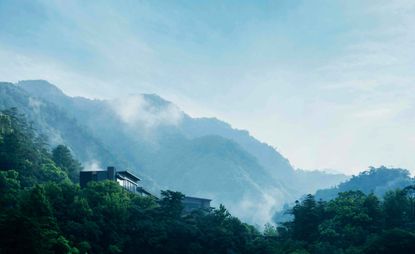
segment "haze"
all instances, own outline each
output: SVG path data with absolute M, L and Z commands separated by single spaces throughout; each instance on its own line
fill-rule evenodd
M 94 98 L 112 98 L 141 93 L 155 93 L 173 102 L 192 116 L 209 116 L 219 118 L 232 124 L 236 128 L 249 130 L 253 136 L 276 147 L 296 167 L 306 169 L 331 169 L 348 173 L 355 173 L 368 167 L 381 165 L 415 169 L 415 71 L 415 1 L 392 1 L 187 1 L 24 1 L 0 0 L 0 80 L 14 82 L 25 79 L 45 79 L 57 85 L 70 95 Z

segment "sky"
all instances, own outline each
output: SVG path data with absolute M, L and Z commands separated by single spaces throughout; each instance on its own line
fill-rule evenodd
M 248 130 L 254 137 L 271 145 L 288 158 L 294 167 L 305 169 L 328 169 L 351 174 L 375 166 L 383 165 L 406 168 L 415 171 L 415 0 L 382 1 L 336 0 L 214 1 L 142 1 L 138 0 L 110 1 L 90 1 L 0 0 L 0 80 L 13 82 L 26 79 L 45 79 L 61 88 L 65 93 L 93 98 L 115 98 L 138 93 L 155 93 L 173 102 L 186 112 L 195 117 L 216 117 L 229 123 L 235 128 Z

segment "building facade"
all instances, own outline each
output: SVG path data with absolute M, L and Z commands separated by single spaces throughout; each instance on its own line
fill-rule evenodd
M 84 171 L 80 171 L 80 185 L 83 189 L 89 182 L 94 181 L 101 181 L 108 180 L 115 181 L 126 190 L 139 195 L 144 196 L 151 196 L 158 199 L 142 187 L 138 185 L 141 179 L 128 170 L 119 171 L 114 167 L 107 167 L 107 169 Z M 210 204 L 211 200 L 209 199 L 194 197 L 186 196 L 182 199 L 183 209 L 183 213 L 189 213 L 195 210 L 203 210 L 207 211 L 211 208 Z
M 102 169 L 103 170 L 80 171 L 80 184 L 81 188 L 85 187 L 90 181 L 99 181 L 108 180 L 115 181 L 121 186 L 125 189 L 133 193 L 138 194 L 144 196 L 151 196 L 151 194 L 138 185 L 141 179 L 128 170 L 121 171 L 117 171 L 115 167 L 107 167 L 106 171 Z
M 183 209 L 184 207 L 183 211 L 186 213 L 192 212 L 192 211 L 201 209 L 202 210 L 208 210 L 211 208 L 210 204 L 211 200 L 209 199 L 194 197 L 186 196 L 182 199 Z

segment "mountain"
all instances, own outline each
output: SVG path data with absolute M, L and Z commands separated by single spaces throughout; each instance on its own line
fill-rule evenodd
M 42 134 L 47 137 L 50 142 L 54 145 L 65 143 L 75 152 L 76 157 L 83 162 L 91 161 L 95 158 L 102 158 L 102 163 L 109 164 L 117 164 L 126 165 L 122 161 L 113 154 L 96 138 L 86 129 L 81 126 L 74 118 L 69 116 L 66 112 L 60 109 L 54 104 L 44 100 L 31 96 L 25 91 L 11 83 L 3 83 L 0 83 L 0 108 L 5 109 L 13 107 L 17 108 L 20 113 L 24 114 L 36 130 L 41 130 Z
M 343 192 L 354 190 L 359 190 L 366 194 L 373 193 L 378 197 L 382 197 L 387 191 L 392 190 L 399 188 L 402 189 L 410 185 L 415 184 L 414 178 L 411 178 L 409 170 L 398 168 L 387 168 L 383 166 L 377 168 L 372 167 L 368 170 L 362 172 L 356 176 L 353 176 L 348 180 L 342 183 L 335 187 L 327 189 L 318 190 L 315 195 L 316 199 L 330 200 L 336 197 L 338 193 Z
M 162 189 L 174 189 L 190 195 L 212 198 L 214 206 L 223 202 L 232 213 L 246 221 L 261 224 L 268 221 L 275 209 L 285 202 L 296 198 L 304 193 L 330 186 L 328 181 L 313 183 L 303 180 L 314 173 L 294 170 L 287 159 L 270 146 L 257 140 L 246 131 L 233 129 L 229 124 L 213 118 L 192 118 L 172 103 L 154 94 L 139 94 L 113 100 L 93 100 L 80 97 L 69 97 L 58 88 L 43 80 L 20 81 L 18 84 L 0 83 L 0 108 L 16 107 L 32 121 L 35 127 L 48 137 L 51 145 L 65 144 L 75 151 L 75 155 L 86 168 L 111 165 L 134 170 L 143 180 L 143 185 L 155 193 Z M 326 174 L 327 179 L 338 179 L 337 175 Z
M 332 181 L 332 187 L 328 188 L 323 188 L 316 191 L 314 195 L 315 200 L 319 200 L 328 201 L 337 198 L 339 193 L 351 191 L 361 191 L 367 195 L 373 193 L 379 198 L 382 199 L 386 192 L 398 189 L 402 189 L 408 186 L 415 184 L 415 179 L 411 178 L 409 170 L 398 168 L 387 168 L 382 166 L 378 168 L 372 167 L 365 171 L 351 177 L 346 177 L 339 185 Z M 276 212 L 273 216 L 273 221 L 278 224 L 284 223 L 293 219 L 292 215 L 289 212 L 294 204 L 292 202 L 284 204 L 284 208 Z M 325 174 L 320 171 L 314 171 L 316 179 L 309 178 L 310 174 L 307 174 L 309 181 L 314 182 L 314 180 L 319 179 L 323 181 L 331 181 L 330 178 L 325 179 Z M 299 199 L 301 200 L 308 199 L 305 195 Z M 342 180 L 343 176 L 340 174 L 338 180 Z M 301 182 L 301 178 L 297 180 Z

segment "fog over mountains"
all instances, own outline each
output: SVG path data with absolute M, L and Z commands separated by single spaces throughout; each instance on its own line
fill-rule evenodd
M 306 193 L 312 193 L 319 189 L 333 186 L 346 179 L 345 175 L 311 171 L 295 170 L 287 159 L 272 147 L 255 139 L 247 131 L 234 129 L 229 124 L 214 118 L 192 118 L 172 103 L 154 94 L 138 94 L 113 100 L 96 100 L 79 97 L 69 97 L 54 85 L 42 80 L 33 80 L 16 83 L 0 83 L 0 109 L 15 107 L 32 121 L 35 128 L 47 137 L 49 142 L 54 145 L 63 144 L 69 146 L 86 168 L 113 166 L 131 169 L 142 178 L 142 184 L 155 194 L 161 189 L 179 190 L 187 195 L 204 197 L 213 199 L 213 205 L 218 206 L 221 202 L 235 215 L 245 221 L 261 225 L 269 221 L 274 212 L 286 202 L 290 202 Z

